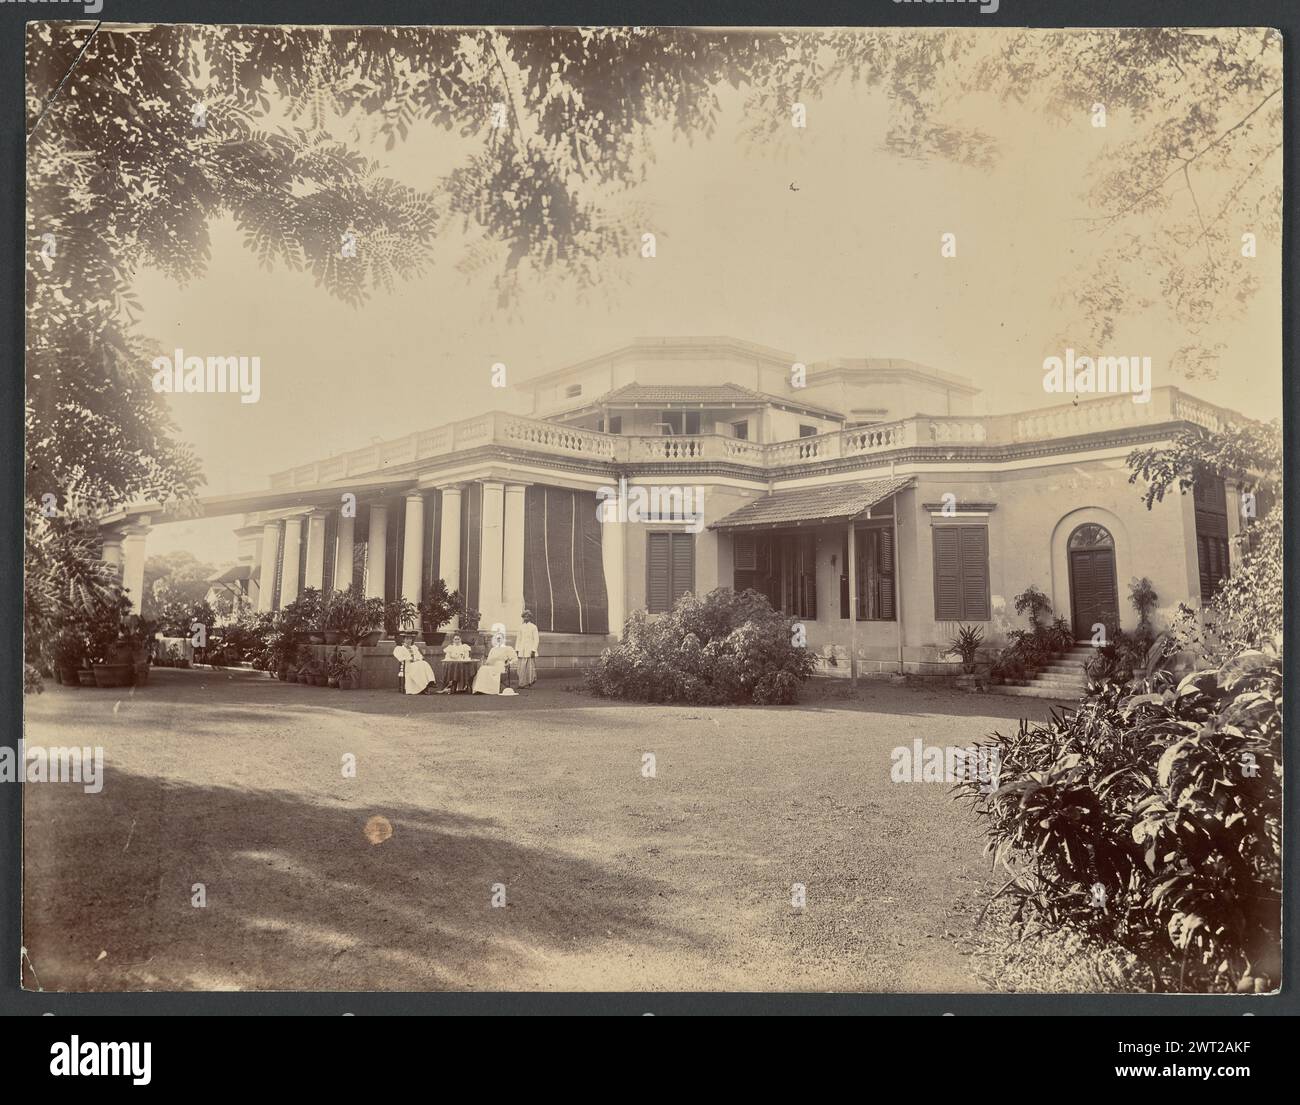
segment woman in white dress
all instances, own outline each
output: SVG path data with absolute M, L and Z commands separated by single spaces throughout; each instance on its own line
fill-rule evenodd
M 518 656 L 515 649 L 502 642 L 491 649 L 476 674 L 473 686 L 473 693 L 491 695 L 516 694 L 508 685 L 503 691 L 502 684 L 512 665 L 518 665 Z
M 435 675 L 432 668 L 414 642 L 414 633 L 402 633 L 400 642 L 393 650 L 393 657 L 405 665 L 404 672 L 404 694 L 423 694 L 436 685 Z

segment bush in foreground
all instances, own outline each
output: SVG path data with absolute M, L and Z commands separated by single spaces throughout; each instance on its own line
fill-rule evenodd
M 1281 861 L 1281 660 L 1274 654 L 1252 651 L 1179 680 L 1162 671 L 1148 672 L 1132 682 L 1112 682 L 1088 694 L 1077 708 L 1059 712 L 1045 725 L 1025 723 L 1009 737 L 996 734 L 1000 768 L 996 789 L 984 795 L 976 782 L 958 784 L 985 822 L 988 849 L 1012 877 L 998 893 L 1015 904 L 1009 920 L 1023 936 L 1076 934 L 1091 944 L 1134 953 L 1153 973 L 1153 989 L 1262 991 L 1275 988 L 1280 981 Z
M 800 685 L 812 674 L 815 664 L 794 619 L 773 610 L 765 597 L 751 590 L 740 593 L 721 587 L 703 596 L 684 595 L 669 613 L 653 616 L 638 610 L 626 622 L 623 641 L 608 649 L 585 673 L 588 688 L 599 696 L 653 702 L 676 702 L 694 704 L 790 704 L 797 701 Z

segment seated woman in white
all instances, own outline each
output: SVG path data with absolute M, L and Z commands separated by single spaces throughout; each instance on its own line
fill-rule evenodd
M 503 693 L 501 686 L 502 681 L 512 664 L 517 665 L 518 659 L 516 651 L 508 645 L 501 644 L 492 648 L 488 653 L 475 678 L 472 692 L 484 694 L 498 695 Z
M 399 644 L 393 650 L 393 657 L 405 665 L 404 674 L 404 694 L 418 694 L 425 693 L 426 689 L 436 685 L 435 675 L 432 668 L 415 645 L 413 633 L 403 633 Z
M 444 648 L 444 661 L 471 661 L 471 650 L 468 644 L 463 643 L 458 635 L 453 638 L 453 642 Z

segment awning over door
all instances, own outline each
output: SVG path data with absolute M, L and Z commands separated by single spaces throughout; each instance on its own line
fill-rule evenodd
M 873 507 L 913 484 L 913 477 L 905 476 L 823 486 L 771 493 L 742 507 L 710 525 L 710 529 L 724 531 L 806 526 L 848 521 L 864 515 Z

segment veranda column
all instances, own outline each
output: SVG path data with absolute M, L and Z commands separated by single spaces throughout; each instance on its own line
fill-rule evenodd
M 441 488 L 442 505 L 439 564 L 440 575 L 449 592 L 458 590 L 460 585 L 461 489 L 458 485 Z M 447 627 L 453 629 L 458 627 L 458 618 L 452 618 Z
M 521 617 L 524 607 L 524 570 L 525 496 L 526 486 L 522 484 L 506 484 L 504 495 L 504 532 L 502 600 L 505 616 L 502 620 L 510 631 L 517 631 L 523 622 Z
M 489 632 L 495 623 L 507 622 L 502 596 L 503 573 L 504 485 L 501 481 L 482 481 L 482 533 L 478 608 L 481 612 L 480 628 Z
M 305 586 L 320 591 L 324 590 L 325 533 L 327 516 L 325 511 L 314 511 L 308 516 L 307 553 L 305 577 Z
M 401 594 L 403 598 L 417 605 L 422 599 L 424 515 L 424 501 L 422 492 L 415 491 L 407 494 L 405 498 L 405 519 L 401 582 Z
M 607 594 L 609 632 L 621 638 L 626 616 L 625 592 L 626 523 L 620 521 L 616 504 L 607 501 L 601 504 L 601 524 L 602 562 Z
M 135 613 L 141 613 L 144 585 L 145 549 L 146 536 L 150 528 L 143 525 L 129 525 L 123 529 L 122 548 L 122 584 L 128 595 Z
M 278 523 L 267 523 L 263 528 L 258 606 L 259 612 L 272 612 L 275 592 L 275 575 L 278 555 L 280 528 Z
M 281 563 L 280 605 L 282 609 L 298 598 L 298 566 L 300 561 L 302 516 L 295 516 L 284 519 L 284 553 Z
M 353 581 L 353 556 L 355 525 L 355 516 L 340 511 L 337 519 L 335 564 L 333 585 L 336 590 L 345 591 L 350 587 Z
M 380 503 L 373 503 L 370 507 L 365 585 L 365 598 L 377 597 L 383 599 L 385 595 L 386 547 L 387 521 L 387 505 Z
M 120 582 L 122 573 L 123 561 L 123 548 L 121 535 L 110 530 L 102 535 L 102 553 L 101 558 L 104 562 L 113 566 Z

